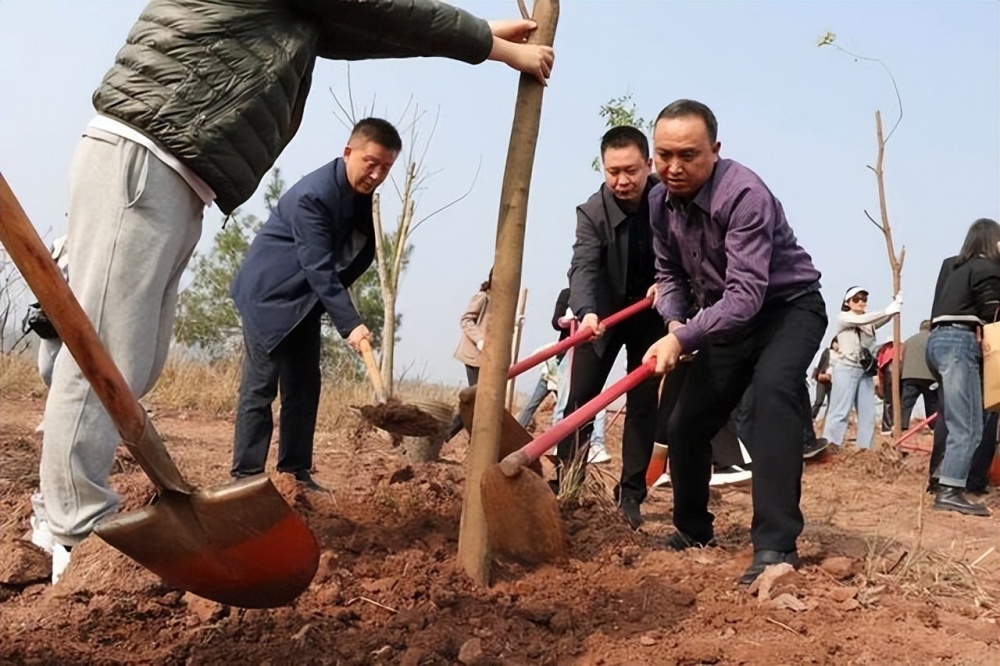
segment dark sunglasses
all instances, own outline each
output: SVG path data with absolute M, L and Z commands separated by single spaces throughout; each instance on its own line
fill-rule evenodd
M 858 295 L 851 297 L 850 302 L 857 303 L 867 303 L 868 297 L 864 295 Z

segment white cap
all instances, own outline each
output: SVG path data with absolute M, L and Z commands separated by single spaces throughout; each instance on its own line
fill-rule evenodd
M 843 302 L 848 302 L 852 298 L 857 295 L 863 293 L 867 295 L 868 291 L 860 286 L 855 286 L 848 289 L 844 297 Z

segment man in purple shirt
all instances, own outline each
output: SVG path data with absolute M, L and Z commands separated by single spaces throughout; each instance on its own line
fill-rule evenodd
M 673 521 L 677 530 L 666 542 L 673 549 L 714 545 L 713 516 L 708 510 L 712 450 L 709 442 L 725 423 L 750 385 L 756 396 L 748 445 L 754 465 L 752 540 L 755 552 L 751 565 L 739 579 L 742 584 L 752 583 L 768 565 L 784 562 L 800 566 L 795 544 L 804 524 L 799 505 L 802 469 L 803 379 L 828 323 L 820 291 L 820 274 L 794 236 L 778 200 L 756 174 L 733 160 L 720 159 L 716 117 L 705 104 L 681 99 L 662 109 L 654 127 L 654 165 L 662 181 L 648 195 L 656 258 L 656 306 L 668 326 L 668 334 L 651 347 L 645 358 L 656 357 L 657 372 L 671 372 L 681 356 L 698 352 L 687 369 L 685 386 L 667 425 L 674 496 Z M 692 305 L 699 308 L 697 316 L 685 318 Z

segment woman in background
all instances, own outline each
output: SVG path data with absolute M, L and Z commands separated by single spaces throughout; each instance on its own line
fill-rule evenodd
M 932 310 L 931 329 L 926 351 L 928 366 L 940 385 L 940 415 L 947 429 L 943 456 L 937 469 L 931 469 L 931 475 L 939 480 L 933 508 L 978 516 L 991 515 L 986 507 L 969 501 L 964 495 L 975 450 L 982 440 L 984 423 L 981 370 L 983 351 L 980 341 L 984 323 L 996 321 L 1000 315 L 1000 223 L 984 218 L 972 223 L 959 254 L 944 261 L 938 277 Z
M 857 446 L 862 449 L 870 448 L 875 426 L 875 396 L 873 376 L 875 368 L 874 351 L 876 329 L 891 321 L 892 316 L 900 312 L 902 301 L 898 294 L 884 311 L 866 312 L 868 297 L 868 292 L 861 287 L 855 286 L 848 289 L 842 302 L 836 337 L 840 353 L 840 357 L 833 370 L 830 402 L 820 443 L 826 446 L 826 442 L 837 447 L 843 445 L 852 406 L 856 409 L 858 417 L 857 434 Z

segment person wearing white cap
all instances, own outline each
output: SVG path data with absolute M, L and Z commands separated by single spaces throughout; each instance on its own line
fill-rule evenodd
M 867 312 L 868 291 L 858 285 L 848 289 L 843 298 L 836 337 L 840 350 L 841 359 L 833 369 L 831 397 L 822 438 L 836 447 L 844 443 L 850 413 L 852 406 L 856 409 L 858 417 L 857 446 L 862 449 L 870 448 L 874 433 L 875 419 L 875 404 L 874 375 L 877 370 L 874 354 L 876 329 L 888 323 L 901 310 L 902 298 L 899 293 L 883 311 Z

